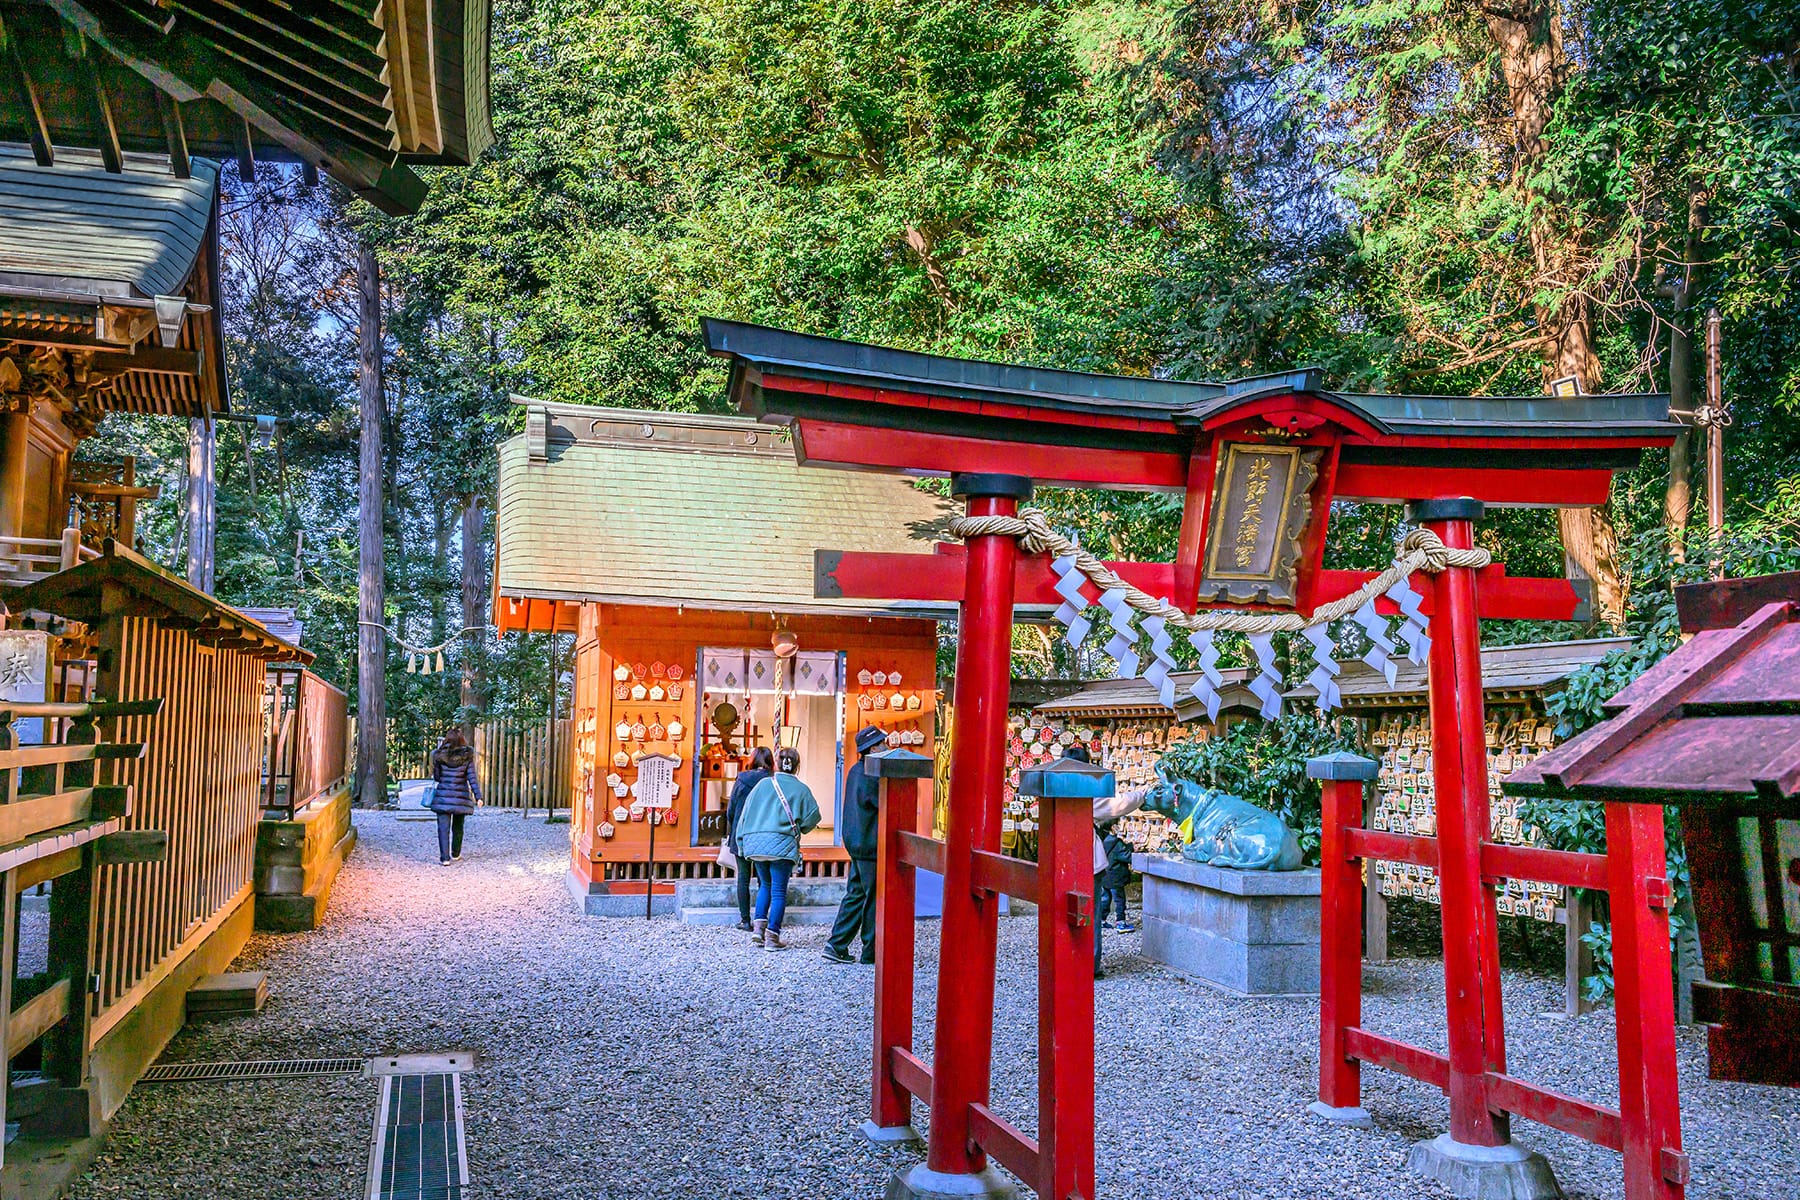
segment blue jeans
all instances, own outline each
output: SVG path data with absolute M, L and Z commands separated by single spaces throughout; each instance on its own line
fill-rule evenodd
M 1115 915 L 1118 922 L 1123 924 L 1126 920 L 1126 902 L 1125 889 L 1121 887 L 1112 887 L 1102 884 L 1100 891 L 1098 909 L 1096 920 L 1104 922 L 1107 918 L 1109 911 Z
M 769 930 L 780 931 L 785 910 L 787 886 L 795 864 L 789 859 L 756 859 L 753 864 L 758 886 L 754 909 L 754 920 L 767 920 Z

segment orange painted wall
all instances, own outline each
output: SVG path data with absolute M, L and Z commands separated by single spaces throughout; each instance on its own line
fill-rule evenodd
M 664 863 L 712 861 L 719 853 L 714 845 L 692 845 L 697 803 L 695 747 L 703 720 L 694 674 L 702 647 L 767 648 L 778 623 L 768 615 L 588 603 L 581 606 L 575 661 L 572 869 L 583 883 L 604 877 L 605 862 L 647 862 L 652 852 L 648 821 L 613 822 L 610 812 L 619 801 L 605 783 L 614 770 L 629 784 L 636 768 L 616 769 L 611 759 L 620 749 L 679 754 L 677 824 L 656 828 L 654 861 Z M 856 731 L 867 725 L 918 727 L 926 734 L 925 744 L 910 748 L 925 755 L 935 753 L 936 623 L 928 620 L 794 615 L 781 620 L 805 651 L 844 651 L 848 681 L 843 735 L 848 763 Z M 680 663 L 682 700 L 658 702 L 615 699 L 615 665 Z M 864 669 L 901 672 L 907 692 L 920 692 L 923 707 L 900 714 L 858 708 L 856 675 Z M 642 743 L 617 740 L 614 726 L 620 722 L 682 722 L 681 739 Z M 843 859 L 840 848 L 805 848 L 807 859 Z M 918 829 L 930 833 L 930 796 L 921 803 Z M 601 838 L 598 827 L 609 820 L 616 826 L 613 838 Z

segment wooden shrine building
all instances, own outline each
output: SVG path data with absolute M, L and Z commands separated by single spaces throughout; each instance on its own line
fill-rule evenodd
M 132 545 L 137 501 L 156 493 L 136 486 L 133 463 L 77 463 L 74 449 L 110 412 L 123 411 L 202 420 L 226 410 L 217 253 L 218 167 L 196 159 L 188 178 L 177 178 L 156 158 L 128 154 L 119 173 L 108 172 L 93 153 L 69 152 L 55 169 L 39 166 L 20 148 L 0 147 L 0 548 L 0 581 L 19 583 L 66 568 L 110 537 Z
M 936 620 L 945 606 L 815 596 L 813 547 L 831 542 L 929 551 L 953 511 L 943 498 L 899 478 L 803 471 L 783 433 L 747 419 L 528 403 L 527 429 L 500 446 L 493 621 L 500 632 L 570 633 L 575 636 L 571 886 L 586 912 L 624 915 L 644 912 L 646 887 L 670 906 L 677 880 L 714 878 L 729 786 L 754 747 L 795 747 L 826 821 L 803 841 L 802 878 L 842 874 L 844 861 L 837 819 L 842 777 L 858 730 L 878 726 L 895 746 L 930 755 L 936 743 Z M 677 758 L 675 807 L 648 811 L 634 793 L 637 759 L 648 752 Z M 918 829 L 932 827 L 929 792 L 915 814 Z
M 92 150 L 109 173 L 122 173 L 131 152 L 157 153 L 175 178 L 188 178 L 198 157 L 237 160 L 241 179 L 255 180 L 258 160 L 300 163 L 308 179 L 322 172 L 387 213 L 416 211 L 426 192 L 413 164 L 469 165 L 492 142 L 488 82 L 490 0 L 432 0 L 411 4 L 340 0 L 327 4 L 232 4 L 206 0 L 167 5 L 153 0 L 3 0 L 0 14 L 0 140 L 23 142 L 39 166 L 56 166 L 70 149 Z

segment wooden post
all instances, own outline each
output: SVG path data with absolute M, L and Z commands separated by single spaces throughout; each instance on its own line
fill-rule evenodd
M 1390 958 L 1388 904 L 1377 879 L 1371 871 L 1364 887 L 1364 941 L 1363 958 L 1370 963 L 1386 963 Z M 1362 812 L 1362 826 L 1369 827 L 1377 800 L 1371 792 L 1365 801 Z
M 1586 1000 L 1583 991 L 1583 981 L 1592 971 L 1592 952 L 1582 938 L 1590 922 L 1592 910 L 1592 900 L 1584 889 L 1570 888 L 1567 893 L 1564 912 L 1565 930 L 1565 1015 L 1571 1017 L 1579 1016 L 1591 1010 L 1592 1004 Z
M 18 902 L 12 871 L 0 872 L 0 1018 L 8 1016 L 13 1012 L 14 967 L 17 961 L 18 943 Z M 8 1037 L 11 1020 L 0 1019 L 0 1063 L 10 1064 L 13 1050 Z M 0 1129 L 4 1129 L 7 1118 L 7 1088 L 0 1088 Z M 0 1144 L 0 1168 L 5 1167 L 4 1145 Z M 7 1140 L 0 1136 L 0 1143 Z
M 1361 927 L 1364 886 L 1361 860 L 1350 851 L 1349 831 L 1363 824 L 1365 782 L 1378 776 L 1379 763 L 1346 752 L 1309 759 L 1306 774 L 1323 782 L 1321 935 L 1320 1068 L 1319 1101 L 1312 1111 L 1341 1123 L 1366 1124 L 1368 1119 L 1360 1104 L 1360 1063 L 1347 1054 L 1346 1031 L 1361 1026 Z
M 869 755 L 864 764 L 879 780 L 875 966 L 871 1119 L 861 1128 L 864 1138 L 882 1145 L 919 1139 L 911 1124 L 911 1095 L 894 1077 L 893 1051 L 912 1049 L 915 954 L 916 869 L 902 860 L 900 834 L 913 828 L 911 818 L 932 765 L 931 759 L 908 753 L 908 759 L 890 759 L 884 754 Z M 905 764 L 921 774 L 902 776 L 895 769 Z
M 1053 1197 L 1091 1197 L 1095 1195 L 1094 924 L 1099 918 L 1090 901 L 1094 887 L 1093 856 L 1093 800 L 1085 797 L 1040 798 L 1039 804 L 1044 823 L 1038 863 L 1039 1079 L 1038 1109 L 1039 1177 L 1034 1183 L 1041 1195 Z
M 1012 536 L 967 538 L 965 591 L 959 612 L 955 684 L 955 757 L 951 760 L 935 1035 L 932 1115 L 926 1165 L 929 1172 L 968 1177 L 985 1171 L 988 1157 L 974 1142 L 971 1128 L 972 1108 L 990 1097 L 999 896 L 977 893 L 973 880 L 975 850 L 999 851 L 1017 542 Z M 952 481 L 952 494 L 966 499 L 969 516 L 1015 515 L 1020 502 L 1031 497 L 1031 480 L 1008 475 L 956 475 Z
M 385 653 L 382 430 L 385 405 L 382 382 L 382 343 L 379 269 L 374 248 L 365 241 L 359 245 L 358 272 L 359 304 L 359 410 L 360 428 L 359 535 L 357 695 L 360 733 L 357 760 L 357 793 L 363 806 L 374 807 L 385 801 L 386 781 Z
M 13 537 L 24 536 L 23 522 L 26 488 L 30 422 L 30 400 L 22 395 L 9 398 L 18 408 L 9 408 L 0 419 L 0 536 Z
M 81 1137 L 91 1134 L 97 1122 L 96 1101 L 87 1084 L 89 1069 L 89 1028 L 94 1013 L 93 952 L 98 900 L 95 878 L 98 866 L 96 842 L 81 847 L 81 867 L 58 878 L 51 893 L 47 971 L 50 980 L 67 979 L 70 985 L 68 1014 L 43 1039 L 43 1072 L 54 1091 L 46 1093 L 46 1106 L 32 1121 L 32 1131 L 50 1136 Z M 72 723 L 64 742 L 86 745 L 100 742 L 100 732 L 93 716 L 85 716 Z M 63 786 L 73 788 L 96 784 L 94 761 L 68 764 Z M 111 633 L 118 623 L 116 617 L 107 623 Z M 117 646 L 115 631 L 107 643 Z
M 1508 1119 L 1488 1107 L 1486 1078 L 1489 1071 L 1504 1073 L 1503 1028 L 1497 1003 L 1498 965 L 1490 956 L 1497 925 L 1492 892 L 1482 881 L 1479 847 L 1490 831 L 1474 570 L 1451 566 L 1435 577 L 1435 609 L 1430 622 L 1429 686 L 1433 783 L 1436 797 L 1450 1076 L 1449 1092 L 1452 1139 L 1465 1146 L 1502 1146 L 1509 1142 Z M 1474 500 L 1438 500 L 1408 506 L 1409 520 L 1422 521 L 1452 549 L 1473 548 L 1473 522 L 1481 517 L 1482 505 Z
M 1606 812 L 1608 890 L 1611 902 L 1615 980 L 1615 1004 L 1626 1197 L 1630 1200 L 1682 1200 L 1690 1166 L 1681 1146 L 1669 924 L 1673 890 L 1667 879 L 1662 810 L 1654 805 L 1607 803 Z

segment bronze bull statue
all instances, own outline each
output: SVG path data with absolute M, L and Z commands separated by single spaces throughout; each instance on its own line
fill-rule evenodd
M 1294 832 L 1277 816 L 1234 795 L 1171 776 L 1159 765 L 1156 770 L 1159 781 L 1143 790 L 1143 808 L 1163 814 L 1177 825 L 1183 839 L 1182 857 L 1212 866 L 1251 870 L 1293 871 L 1303 866 L 1302 853 Z

